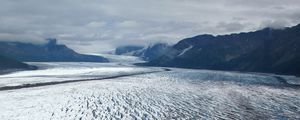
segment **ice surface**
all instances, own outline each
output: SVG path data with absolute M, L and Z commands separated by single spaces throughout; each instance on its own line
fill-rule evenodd
M 299 78 L 288 76 L 277 76 L 265 74 L 255 74 L 217 71 L 203 70 L 179 69 L 170 68 L 172 71 L 165 71 L 154 73 L 137 75 L 97 81 L 89 81 L 54 85 L 22 89 L 0 91 L 0 118 L 5 120 L 10 119 L 14 119 L 18 120 L 23 119 L 38 120 L 43 119 L 72 120 L 76 119 L 80 120 L 107 119 L 212 119 L 300 119 L 300 97 Z M 88 77 L 101 77 L 135 73 L 149 71 L 161 70 L 163 68 L 144 68 L 127 65 L 123 65 L 111 63 L 107 64 L 87 63 L 33 63 L 37 65 L 43 66 L 43 70 L 19 72 L 0 76 L 0 82 L 2 85 L 15 85 L 27 83 L 69 79 L 80 79 Z M 283 82 L 280 78 L 292 81 L 294 82 Z
M 55 81 L 75 80 L 88 79 L 103 78 L 112 76 L 137 73 L 154 71 L 160 69 L 154 68 L 150 68 L 134 67 L 129 65 L 127 66 L 123 65 L 119 65 L 115 63 L 75 63 L 70 62 L 68 63 L 61 62 L 51 63 L 44 63 L 40 62 L 42 63 L 30 63 L 33 65 L 39 66 L 40 70 L 26 71 L 22 71 L 0 76 L 0 87 L 17 85 L 35 83 Z
M 90 55 L 102 56 L 106 58 L 111 62 L 118 63 L 133 63 L 142 62 L 146 62 L 141 59 L 141 58 L 134 56 L 126 55 L 122 55 L 106 54 L 100 54 L 90 53 Z

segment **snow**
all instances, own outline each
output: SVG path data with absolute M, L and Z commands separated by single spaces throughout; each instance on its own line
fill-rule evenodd
M 183 50 L 182 51 L 178 56 L 182 56 L 183 55 L 188 51 L 192 49 L 194 47 L 191 45 Z
M 102 56 L 106 58 L 111 62 L 116 63 L 131 63 L 142 62 L 146 62 L 144 61 L 140 58 L 135 56 L 129 55 L 122 55 L 106 54 L 100 54 L 90 53 L 90 55 Z
M 29 63 L 44 69 L 29 71 L 22 71 L 0 76 L 0 87 L 8 86 L 12 86 L 16 84 L 22 85 L 23 84 L 28 84 L 46 82 L 60 81 L 73 80 L 92 79 L 109 77 L 119 75 L 133 74 L 160 70 L 162 69 L 154 68 L 149 68 L 135 67 L 128 65 L 129 66 L 124 65 L 120 65 L 115 63 L 88 63 L 90 62 L 82 63 L 70 62 L 66 63 L 62 62 L 48 63 L 39 62 L 41 63 Z
M 26 83 L 52 81 L 59 81 L 73 79 L 94 78 L 112 76 L 123 74 L 142 73 L 146 71 L 160 71 L 155 73 L 143 74 L 96 81 L 87 81 L 28 88 L 0 91 L 0 118 L 5 120 L 9 119 L 16 120 L 24 119 L 37 120 L 43 119 L 66 120 L 82 119 L 82 120 L 105 119 L 202 119 L 300 119 L 300 88 L 297 87 L 299 78 L 288 76 L 276 76 L 293 81 L 288 85 L 279 80 L 274 75 L 217 71 L 168 68 L 172 71 L 163 71 L 162 68 L 145 68 L 115 63 L 30 63 L 44 67 L 44 69 L 35 71 L 24 71 L 0 76 L 0 82 L 1 86 L 12 85 L 17 85 Z

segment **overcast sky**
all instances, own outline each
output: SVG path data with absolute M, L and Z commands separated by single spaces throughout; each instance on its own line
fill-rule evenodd
M 279 28 L 285 26 L 291 26 L 300 23 L 300 0 L 1 0 L 0 7 L 0 40 L 11 41 L 20 41 L 27 42 L 42 43 L 45 38 L 57 38 L 59 42 L 65 44 L 79 52 L 87 53 L 94 52 L 108 51 L 120 45 L 135 44 L 146 44 L 164 41 L 170 43 L 175 43 L 184 38 L 206 33 L 217 34 L 226 34 L 236 32 L 251 31 L 267 27 Z

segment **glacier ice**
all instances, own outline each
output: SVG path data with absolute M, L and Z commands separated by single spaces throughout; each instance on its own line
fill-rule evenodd
M 122 77 L 97 81 L 89 81 L 45 86 L 22 89 L 0 91 L 0 118 L 5 119 L 62 119 L 66 120 L 81 119 L 202 119 L 300 119 L 300 100 L 299 78 L 290 76 L 280 76 L 288 82 L 283 82 L 279 80 L 271 74 L 263 74 L 200 70 L 168 68 L 172 70 L 153 73 Z M 139 67 L 128 65 L 123 65 L 112 63 L 107 64 L 95 63 L 31 63 L 42 67 L 43 69 L 35 71 L 24 71 L 0 76 L 0 86 L 15 85 L 49 81 L 60 81 L 74 79 L 95 78 L 113 76 L 123 74 L 140 73 L 140 72 L 160 70 L 164 68 Z

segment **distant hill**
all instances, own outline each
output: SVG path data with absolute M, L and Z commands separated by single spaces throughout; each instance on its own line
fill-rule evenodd
M 36 67 L 32 66 L 26 64 L 10 58 L 0 55 L 0 73 L 1 75 L 3 71 L 5 71 L 15 69 L 13 70 L 20 69 L 18 70 L 25 69 L 36 69 Z
M 274 29 L 268 28 L 252 32 L 235 34 L 214 36 L 212 35 L 202 35 L 182 40 L 175 45 L 167 52 L 162 56 L 145 64 L 146 65 L 191 68 L 201 69 L 224 70 L 242 71 L 259 72 L 266 72 L 282 74 L 287 74 L 300 75 L 300 25 L 283 29 Z
M 156 59 L 164 54 L 171 46 L 165 43 L 155 43 L 157 44 L 150 45 L 146 47 L 136 46 L 123 46 L 116 48 L 115 53 L 117 55 L 127 55 L 139 57 L 144 60 L 147 61 L 153 60 Z
M 115 53 L 117 55 L 133 55 L 135 52 L 144 48 L 143 46 L 139 46 L 130 45 L 126 46 L 121 46 L 116 48 Z
M 64 45 L 60 45 L 56 43 L 56 39 L 47 39 L 49 43 L 45 44 L 39 45 L 29 43 L 11 42 L 0 42 L 0 54 L 13 58 L 20 61 L 29 62 L 109 62 L 106 58 L 98 56 L 86 55 L 81 54 L 77 53 L 73 50 Z
M 134 53 L 134 55 L 139 57 L 146 61 L 150 61 L 158 58 L 165 54 L 165 53 L 172 47 L 165 43 L 155 43 L 157 44 L 150 45 L 147 47 Z

